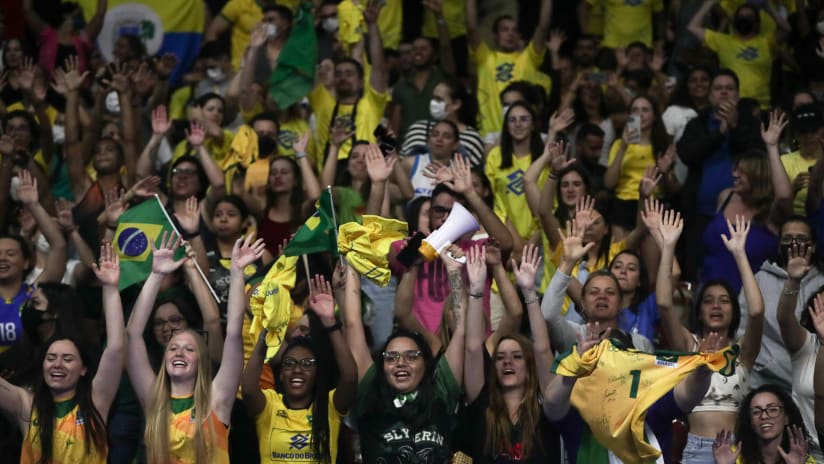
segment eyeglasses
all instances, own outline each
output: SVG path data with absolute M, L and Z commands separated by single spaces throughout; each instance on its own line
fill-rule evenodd
M 305 358 L 300 360 L 290 357 L 283 359 L 282 365 L 284 369 L 291 370 L 295 369 L 299 365 L 304 369 L 309 369 L 317 364 L 317 360 L 314 358 Z
M 173 168 L 172 173 L 174 175 L 188 176 L 193 176 L 197 174 L 197 170 L 193 169 Z
M 532 116 L 530 115 L 522 115 L 520 116 L 509 116 L 508 121 L 509 123 L 514 124 L 518 122 L 524 123 L 528 123 L 532 121 Z
M 755 407 L 756 408 L 751 408 L 750 413 L 753 418 L 760 418 L 766 413 L 766 418 L 773 418 L 777 417 L 782 414 L 784 407 L 777 405 L 770 405 L 765 408 L 761 408 Z
M 440 206 L 434 206 L 429 210 L 433 213 L 432 214 L 438 217 L 441 217 L 451 212 L 451 208 L 447 208 Z
M 811 237 L 804 235 L 798 235 L 794 236 L 790 235 L 781 236 L 780 241 L 781 244 L 791 244 L 796 241 L 798 244 L 807 244 L 811 243 Z
M 414 362 L 418 360 L 422 355 L 421 351 L 417 350 L 409 350 L 401 353 L 395 351 L 387 352 L 383 352 L 382 355 L 385 361 L 390 364 L 394 364 L 398 362 L 402 356 L 407 362 Z
M 153 322 L 155 328 L 158 329 L 163 328 L 167 324 L 173 329 L 180 328 L 185 320 L 185 318 L 181 316 L 173 316 L 168 319 L 155 319 Z

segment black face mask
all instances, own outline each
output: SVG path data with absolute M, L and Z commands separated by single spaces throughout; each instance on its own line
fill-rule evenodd
M 259 136 L 258 139 L 259 157 L 266 157 L 277 154 L 277 140 L 271 137 L 267 136 Z
M 734 26 L 736 30 L 739 34 L 744 36 L 752 34 L 756 31 L 757 24 L 755 19 L 747 16 L 748 17 L 737 17 L 734 22 Z
M 37 338 L 37 329 L 44 321 L 43 317 L 45 312 L 36 310 L 30 299 L 23 304 L 21 311 L 21 318 L 24 330 L 30 337 Z

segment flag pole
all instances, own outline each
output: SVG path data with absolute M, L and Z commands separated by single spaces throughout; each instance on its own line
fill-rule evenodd
M 310 271 L 308 259 L 308 255 L 306 254 L 302 254 L 301 256 L 303 264 L 305 269 L 307 281 L 309 282 L 309 293 L 310 297 L 313 296 L 312 288 L 312 277 L 310 273 Z
M 335 207 L 333 197 L 332 186 L 328 184 L 326 188 L 329 194 L 329 195 L 333 225 L 333 228 L 335 240 L 335 250 L 338 246 L 338 224 L 337 224 Z M 339 254 L 340 265 L 344 265 L 345 264 L 343 256 Z
M 210 292 L 217 302 L 220 303 L 220 298 L 212 287 L 196 259 L 194 259 L 193 263 L 196 269 L 210 291 Z M 154 194 L 154 197 L 160 206 L 160 208 L 163 213 L 174 231 L 178 236 L 182 237 L 182 234 L 180 233 L 171 217 L 166 210 L 159 198 L 158 194 Z

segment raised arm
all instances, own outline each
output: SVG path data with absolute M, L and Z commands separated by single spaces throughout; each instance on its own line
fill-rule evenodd
M 465 11 L 465 17 L 467 34 L 470 50 L 477 49 L 481 44 L 482 40 L 480 31 L 478 29 L 478 23 L 479 13 L 477 4 L 477 0 L 466 0 Z
M 71 183 L 75 198 L 82 198 L 90 186 L 91 181 L 85 171 L 84 154 L 86 138 L 81 140 L 79 109 L 80 101 L 79 90 L 88 74 L 88 70 L 81 75 L 77 70 L 78 66 L 76 58 L 71 57 L 66 60 L 66 70 L 63 74 L 67 91 L 66 96 L 66 112 L 65 116 L 66 126 L 66 140 L 64 146 L 68 176 Z
M 67 245 L 64 237 L 56 221 L 52 218 L 39 201 L 37 183 L 29 171 L 23 170 L 18 175 L 19 179 L 18 196 L 25 208 L 29 210 L 36 222 L 37 226 L 48 242 L 50 247 L 49 252 L 46 257 L 46 263 L 43 271 L 39 277 L 37 282 L 60 282 L 65 273 L 67 254 Z
M 513 240 L 511 235 L 507 228 L 493 211 L 476 192 L 472 184 L 469 161 L 460 156 L 456 156 L 453 160 L 450 167 L 453 173 L 453 180 L 445 184 L 457 193 L 462 194 L 466 200 L 472 212 L 476 214 L 480 223 L 491 238 L 497 241 L 501 248 L 502 256 L 506 259 L 513 246 Z
M 661 322 L 661 326 L 664 336 L 669 342 L 670 348 L 675 351 L 688 352 L 695 350 L 692 336 L 688 329 L 682 324 L 681 320 L 674 310 L 673 297 L 673 284 L 670 275 L 674 260 L 675 249 L 679 238 L 683 230 L 683 220 L 678 211 L 668 210 L 662 214 L 658 215 L 659 224 L 656 232 L 653 237 L 661 250 L 661 255 L 655 289 L 656 301 Z
M 217 417 L 225 424 L 230 423 L 231 412 L 237 392 L 243 367 L 243 343 L 241 335 L 244 316 L 248 301 L 244 290 L 245 282 L 244 268 L 262 257 L 265 246 L 263 239 L 259 239 L 253 243 L 254 235 L 250 233 L 236 241 L 232 253 L 226 328 L 226 332 L 221 363 L 213 381 L 211 391 L 211 406 Z
M 639 184 L 639 206 L 636 218 L 636 223 L 635 228 L 624 238 L 626 248 L 632 250 L 636 250 L 640 248 L 649 231 L 644 218 L 644 214 L 650 214 L 649 208 L 654 207 L 659 203 L 658 200 L 652 197 L 656 187 L 663 177 L 655 165 L 646 168 Z M 640 205 L 645 205 L 645 208 L 641 208 Z
M 191 146 L 195 149 L 195 154 L 205 173 L 210 184 L 205 201 L 206 201 L 206 207 L 202 213 L 210 211 L 217 200 L 226 194 L 225 176 L 221 169 L 214 160 L 205 145 L 206 131 L 203 125 L 196 120 L 190 121 L 190 127 L 186 132 L 187 140 Z M 208 214 L 204 219 L 209 222 Z
M 200 233 L 200 206 L 196 196 L 194 195 L 186 199 L 184 206 L 183 211 L 178 211 L 173 213 L 179 224 L 184 238 L 188 241 L 187 254 L 193 259 L 192 266 L 196 263 L 203 269 L 208 269 L 209 264 L 205 245 Z M 215 359 L 215 362 L 219 362 L 220 356 Z
M 377 0 L 369 0 L 369 1 L 363 13 L 364 18 L 367 24 L 368 36 L 368 54 L 371 66 L 370 76 L 370 85 L 377 93 L 382 94 L 387 91 L 388 83 L 388 73 L 384 53 L 383 44 L 377 22 L 379 11 L 385 2 L 381 2 Z
M 423 0 L 423 6 L 432 12 L 436 19 L 438 33 L 439 55 L 439 64 L 441 69 L 448 74 L 452 75 L 456 75 L 456 67 L 451 43 L 451 39 L 447 23 L 443 16 L 442 5 L 442 0 Z
M 344 337 L 356 363 L 358 371 L 358 380 L 359 382 L 373 364 L 373 360 L 367 344 L 361 314 L 360 275 L 346 263 L 345 268 L 345 295 L 342 303 L 341 310 L 343 317 Z
M 138 179 L 147 177 L 155 174 L 155 167 L 157 151 L 161 143 L 172 126 L 171 121 L 168 116 L 167 107 L 164 105 L 159 105 L 152 111 L 151 118 L 152 135 L 140 155 L 136 165 L 136 175 Z
M 47 23 L 45 22 L 33 8 L 33 0 L 23 0 L 22 4 L 23 14 L 26 24 L 35 34 L 39 35 L 44 28 L 48 27 Z
M 529 244 L 524 250 L 520 268 L 513 258 L 511 262 L 516 281 L 524 297 L 529 319 L 539 383 L 540 390 L 545 392 L 553 377 L 551 370 L 554 359 L 548 332 L 541 310 L 538 296 L 535 289 L 536 274 L 541 267 L 541 259 L 539 247 Z
M 466 399 L 467 403 L 472 403 L 478 396 L 482 390 L 485 383 L 484 360 L 485 322 L 483 299 L 487 279 L 486 248 L 473 247 L 469 252 L 466 268 L 469 281 L 469 293 L 470 297 L 467 309 L 467 317 L 465 333 L 464 360 L 464 380 Z
M 371 184 L 369 197 L 367 203 L 366 214 L 377 215 L 386 217 L 390 217 L 388 198 L 388 180 L 391 175 L 398 160 L 396 155 L 384 157 L 379 147 L 375 144 L 370 144 L 367 149 L 366 156 L 366 168 Z
M 134 183 L 138 156 L 137 151 L 137 117 L 134 104 L 135 97 L 132 82 L 132 76 L 140 74 L 136 79 L 140 80 L 148 78 L 148 70 L 145 64 L 141 64 L 137 72 L 129 72 L 126 65 L 123 63 L 110 66 L 112 73 L 111 88 L 116 91 L 119 100 L 122 131 L 123 158 L 125 171 L 124 184 L 128 187 Z
M 128 339 L 127 362 L 127 372 L 136 395 L 145 412 L 149 406 L 151 398 L 151 391 L 156 375 L 150 363 L 143 335 L 146 326 L 149 321 L 152 311 L 161 283 L 165 276 L 177 270 L 182 264 L 184 260 L 174 261 L 174 253 L 180 244 L 180 239 L 174 234 L 168 234 L 164 232 L 161 236 L 158 249 L 153 240 L 149 240 L 152 247 L 152 272 L 144 283 L 141 291 L 134 305 L 126 328 Z
M 504 312 L 499 321 L 497 329 L 488 337 L 485 344 L 488 353 L 492 353 L 502 335 L 506 334 L 519 332 L 523 313 L 523 307 L 516 289 L 511 280 L 503 262 L 500 249 L 495 242 L 487 242 L 485 247 L 486 253 L 486 266 L 492 270 L 491 274 L 498 287 L 499 294 L 504 306 Z
M 453 332 L 444 354 L 455 380 L 461 382 L 463 378 L 466 321 L 465 320 L 465 312 L 469 302 L 469 294 L 465 287 L 462 272 L 464 266 L 449 255 L 459 257 L 464 253 L 456 245 L 452 245 L 447 253 L 442 253 L 440 257 L 446 268 L 451 291 L 453 322 Z M 477 299 L 477 293 L 471 299 Z
M 243 371 L 241 379 L 241 389 L 242 399 L 246 407 L 247 412 L 251 418 L 256 418 L 264 409 L 266 404 L 266 400 L 259 383 L 267 349 L 266 338 L 268 332 L 265 327 L 259 335 L 257 342 Z
M 816 163 L 811 170 L 808 185 L 808 194 L 805 207 L 808 216 L 812 216 L 821 205 L 824 198 L 824 157 L 821 157 Z
M 559 230 L 561 227 L 553 210 L 557 196 L 558 186 L 560 182 L 560 173 L 575 163 L 575 159 L 566 159 L 564 143 L 553 145 L 549 150 L 557 152 L 552 156 L 550 176 L 549 175 L 538 200 L 537 212 L 536 216 L 540 218 L 543 230 L 548 240 L 550 250 L 554 250 L 562 240 Z M 535 214 L 534 208 L 532 213 Z
M 207 345 L 211 361 L 216 364 L 221 361 L 224 342 L 223 331 L 221 324 L 219 310 L 217 302 L 211 292 L 208 285 L 195 266 L 195 258 L 190 242 L 187 248 L 187 254 L 189 259 L 185 261 L 183 268 L 189 288 L 195 297 L 196 302 L 199 308 L 203 322 L 203 327 L 207 334 Z
M 543 411 L 546 418 L 551 421 L 557 421 L 566 416 L 570 408 L 570 397 L 574 386 L 578 377 L 570 377 L 559 375 L 555 375 L 543 391 Z M 580 355 L 586 352 L 600 342 L 600 326 L 598 322 L 587 324 L 585 335 L 577 334 L 577 350 Z
M 770 213 L 770 217 L 774 223 L 782 223 L 783 219 L 793 214 L 793 189 L 785 168 L 780 159 L 780 154 L 778 146 L 782 132 L 788 123 L 787 115 L 779 110 L 775 110 L 770 113 L 770 122 L 767 128 L 761 123 L 761 136 L 767 148 L 773 192 L 773 199 Z
M 14 385 L 10 383 L 4 378 L 0 376 L 0 409 L 6 418 L 14 420 L 15 424 L 24 436 L 28 431 L 31 418 L 32 405 L 33 401 L 33 394 L 20 387 Z
M 705 34 L 706 30 L 703 26 L 704 19 L 709 12 L 718 4 L 720 0 L 711 0 L 707 1 L 704 1 L 702 5 L 696 13 L 691 19 L 687 26 L 688 31 L 694 35 L 702 44 L 705 40 Z
M 120 296 L 119 285 L 120 276 L 119 259 L 110 242 L 104 242 L 101 246 L 99 265 L 94 264 L 92 269 L 102 286 L 102 294 L 106 328 L 106 344 L 98 365 L 98 369 L 92 384 L 92 399 L 95 407 L 100 413 L 103 418 L 107 418 L 109 409 L 118 391 L 126 355 L 126 333 L 124 323 L 124 314 Z
M 552 17 L 553 1 L 551 0 L 542 0 L 540 8 L 538 24 L 533 34 L 532 41 L 535 52 L 542 55 L 546 49 L 546 41 L 549 31 Z
M 333 399 L 335 407 L 338 411 L 344 413 L 348 412 L 354 401 L 357 388 L 357 366 L 341 332 L 341 323 L 336 319 L 334 310 L 335 303 L 332 293 L 332 288 L 328 281 L 322 276 L 316 275 L 313 281 L 310 281 L 311 288 L 310 307 L 318 316 L 326 332 L 332 347 L 339 372 L 338 381 Z
M 816 356 L 813 384 L 815 399 L 815 426 L 820 435 L 824 430 L 824 345 L 819 344 L 818 350 Z M 813 324 L 820 339 L 824 336 L 824 294 L 820 293 L 815 297 L 810 313 Z
M 777 318 L 783 343 L 790 355 L 794 354 L 802 348 L 806 337 L 806 331 L 800 323 L 795 313 L 799 293 L 802 280 L 809 270 L 812 251 L 810 246 L 794 244 L 789 250 L 786 268 L 788 276 L 778 301 L 777 312 Z
M 762 295 L 746 255 L 745 243 L 752 222 L 743 220 L 744 219 L 736 215 L 736 222 L 734 226 L 728 219 L 727 222 L 730 237 L 722 236 L 723 242 L 734 258 L 742 279 L 744 293 L 748 308 L 748 316 L 744 334 L 740 343 L 741 347 L 740 359 L 744 366 L 751 369 L 760 351 L 763 332 L 764 304 Z
M 95 13 L 89 21 L 85 29 L 85 32 L 88 40 L 93 43 L 95 42 L 103 26 L 108 4 L 108 0 L 97 0 L 97 7 Z
M 419 271 L 417 266 L 412 266 L 401 276 L 397 288 L 395 299 L 394 317 L 398 326 L 406 330 L 421 333 L 429 345 L 432 352 L 437 354 L 443 348 L 443 344 L 440 338 L 423 326 L 413 313 L 412 308 L 414 304 L 414 290 L 417 279 L 417 275 Z

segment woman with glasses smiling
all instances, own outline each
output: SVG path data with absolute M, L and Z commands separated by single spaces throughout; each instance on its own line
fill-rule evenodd
M 361 315 L 359 275 L 351 269 L 347 272 L 345 296 L 343 306 L 345 337 L 357 365 L 359 383 L 355 403 L 350 416 L 359 431 L 363 463 L 392 462 L 449 462 L 452 455 L 451 444 L 452 434 L 456 424 L 456 412 L 459 402 L 463 373 L 465 314 L 469 296 L 464 288 L 461 264 L 446 255 L 463 256 L 459 247 L 453 245 L 448 253 L 440 254 L 449 278 L 455 327 L 451 340 L 442 355 L 434 356 L 422 334 L 400 329 L 391 334 L 379 355 L 373 358 L 366 341 Z M 483 295 L 472 295 L 477 299 Z
M 242 395 L 249 414 L 255 418 L 261 462 L 292 460 L 311 463 L 337 463 L 339 424 L 353 403 L 357 386 L 357 368 L 341 332 L 341 324 L 335 317 L 331 285 L 321 276 L 316 276 L 311 285 L 310 307 L 321 320 L 334 352 L 334 359 L 329 359 L 315 341 L 308 337 L 294 337 L 281 353 L 277 389 L 261 389 L 259 385 L 266 349 L 266 331 L 262 332 L 242 376 Z M 296 449 L 295 436 L 305 439 L 306 447 Z M 336 362 L 339 374 L 336 385 L 332 378 Z
M 733 444 L 733 439 L 729 430 L 723 430 L 717 435 L 713 448 L 713 452 L 716 464 L 750 464 L 782 462 L 788 464 L 800 464 L 817 462 L 808 453 L 808 435 L 798 407 L 789 394 L 779 387 L 767 384 L 749 392 L 739 409 L 735 437 L 737 444 Z

